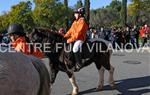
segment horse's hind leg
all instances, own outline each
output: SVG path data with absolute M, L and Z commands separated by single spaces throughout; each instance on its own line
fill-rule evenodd
M 111 87 L 114 88 L 115 88 L 114 76 L 113 78 L 114 74 L 114 68 L 110 63 L 110 59 L 109 55 L 107 56 L 108 55 L 105 55 L 101 56 L 96 60 L 95 61 L 96 66 L 99 71 L 99 84 L 97 88 L 97 90 L 102 90 L 103 89 L 104 81 L 104 72 L 106 68 L 109 72 L 109 82 Z
M 69 78 L 69 80 L 73 88 L 72 95 L 78 95 L 79 91 L 78 84 L 77 86 L 76 80 L 74 74 L 74 73 L 67 72 L 67 74 Z
M 97 90 L 101 90 L 99 91 L 103 90 L 104 80 L 104 71 L 105 71 L 104 67 L 101 66 L 101 63 L 100 65 L 98 61 L 96 62 L 95 63 L 97 70 L 98 68 L 99 76 L 99 83 L 97 88 L 95 89 Z
M 113 75 L 114 77 L 114 72 L 115 68 L 110 64 L 110 60 L 112 55 L 112 50 L 109 50 L 109 54 L 108 52 L 109 56 L 109 61 L 110 67 L 109 74 L 110 72 L 109 81 L 110 86 L 114 89 L 115 87 L 115 83 L 114 79 Z
M 115 83 L 113 75 L 114 77 L 114 67 L 110 65 L 111 66 L 109 72 L 109 82 L 110 86 L 114 89 L 115 87 Z
M 114 77 L 114 68 L 110 63 L 110 57 L 103 56 L 106 58 L 101 58 L 104 60 L 100 60 L 103 62 L 102 65 L 104 68 L 108 70 L 109 74 L 109 82 L 110 86 L 114 89 L 115 87 L 115 83 L 113 75 Z

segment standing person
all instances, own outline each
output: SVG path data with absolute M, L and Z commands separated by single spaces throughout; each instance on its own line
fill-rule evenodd
M 111 31 L 112 32 L 113 40 L 112 45 L 113 43 L 113 47 L 115 50 L 116 46 L 116 39 L 117 41 L 116 35 L 116 31 L 117 31 L 116 27 L 113 27 Z
M 17 52 L 21 52 L 27 55 L 31 55 L 35 56 L 39 58 L 43 58 L 43 53 L 38 49 L 34 49 L 33 45 L 29 45 L 28 43 L 30 43 L 29 39 L 27 38 L 25 33 L 24 32 L 23 26 L 20 24 L 13 24 L 8 27 L 8 31 L 7 35 L 10 37 L 12 49 L 13 47 Z
M 125 35 L 124 33 L 125 37 L 125 41 L 127 45 L 128 44 L 130 43 L 130 28 L 127 26 L 125 30 Z M 131 47 L 127 46 L 127 50 L 128 49 Z
M 150 30 L 147 24 L 145 24 L 144 26 L 145 34 L 146 37 L 148 41 L 149 39 Z
M 136 38 L 135 39 L 136 32 L 134 28 L 132 28 L 130 34 L 131 39 L 131 43 L 133 47 L 134 48 L 135 48 Z
M 98 38 L 98 36 L 97 32 L 95 28 L 94 28 L 90 31 L 92 32 L 91 36 L 92 40 L 94 38 Z
M 145 28 L 143 26 L 140 30 L 140 36 L 142 41 L 142 45 L 141 46 L 143 47 L 147 41 L 147 39 L 145 33 Z
M 104 32 L 105 32 L 103 27 L 102 26 L 99 32 L 98 37 L 104 39 L 105 37 Z
M 81 56 L 79 51 L 82 46 L 82 45 L 84 42 L 86 38 L 86 32 L 88 29 L 88 25 L 85 20 L 84 17 L 84 8 L 82 8 L 84 7 L 80 8 L 74 11 L 75 20 L 74 21 L 71 27 L 68 32 L 64 35 L 64 38 L 68 38 L 67 43 L 74 43 L 73 48 L 73 52 L 75 56 L 76 64 L 76 68 L 75 66 L 76 71 L 78 71 L 82 68 L 83 62 L 82 64 Z
M 133 29 L 135 33 L 136 45 L 138 49 L 139 46 L 139 30 L 137 26 L 135 24 L 133 28 Z
M 122 34 L 121 27 L 119 27 L 116 31 L 115 35 L 116 37 L 116 42 L 120 48 L 122 47 L 123 49 L 122 44 Z
M 145 26 L 145 31 L 147 36 L 147 40 L 150 47 L 150 27 L 148 27 L 147 23 Z

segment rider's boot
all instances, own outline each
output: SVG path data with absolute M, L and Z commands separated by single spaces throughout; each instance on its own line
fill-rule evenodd
M 79 71 L 83 66 L 81 55 L 78 51 L 77 53 L 74 53 L 75 58 L 76 62 L 75 68 L 74 71 Z

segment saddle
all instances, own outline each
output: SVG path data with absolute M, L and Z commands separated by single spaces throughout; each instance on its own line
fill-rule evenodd
M 102 49 L 100 50 L 105 51 L 107 50 L 107 46 L 106 42 L 102 41 L 104 40 L 98 39 L 94 39 L 90 40 L 86 40 L 82 45 L 81 51 L 80 49 L 78 53 L 79 54 L 78 56 L 81 56 L 77 58 L 77 55 L 76 56 L 77 53 L 74 54 L 72 50 L 73 46 L 73 43 L 72 45 L 68 45 L 64 48 L 67 48 L 69 51 L 71 47 L 71 51 L 69 52 L 65 52 L 64 50 L 64 59 L 66 60 L 66 64 L 69 69 L 74 66 L 78 64 L 76 64 L 77 62 L 80 66 L 80 67 L 85 66 L 89 64 L 91 64 L 89 63 L 93 61 L 91 60 L 94 59 L 95 55 L 96 57 L 96 54 L 100 53 L 98 49 Z M 79 64 L 79 60 L 80 62 L 80 64 Z M 78 59 L 82 59 L 80 60 Z
M 92 45 L 93 42 L 87 40 L 83 43 L 82 47 L 81 52 L 79 52 L 81 55 L 82 60 L 84 61 L 84 59 L 87 59 L 88 57 L 88 59 L 93 57 L 94 55 L 94 50 L 90 52 L 89 49 L 90 47 L 91 49 Z M 64 58 L 68 60 L 70 60 L 74 63 L 75 63 L 75 59 L 73 51 L 72 52 L 73 46 L 73 44 L 69 44 L 65 47 L 66 49 L 64 50 L 71 50 L 71 51 L 68 52 L 64 51 Z
M 81 53 L 82 59 L 85 59 L 94 57 L 94 54 L 97 52 L 96 49 L 101 49 L 104 51 L 107 50 L 107 46 L 112 43 L 110 42 L 100 38 L 95 38 L 93 39 L 86 39 L 82 46 L 82 49 L 80 53 Z M 65 57 L 68 59 L 73 59 L 71 60 L 75 59 L 73 57 L 72 47 L 73 49 L 73 43 L 70 48 L 68 44 L 66 47 L 68 50 L 71 48 L 71 52 L 65 52 Z M 95 44 L 94 46 L 95 42 L 97 44 L 98 42 L 98 46 L 97 48 Z M 100 44 L 103 46 L 100 48 L 100 47 L 99 43 Z

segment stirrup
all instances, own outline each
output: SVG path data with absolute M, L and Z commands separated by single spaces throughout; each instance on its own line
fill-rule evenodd
M 69 69 L 68 64 L 67 66 L 67 62 L 64 62 L 65 64 L 66 69 L 70 72 L 71 72 L 75 71 L 73 69 Z
M 81 70 L 82 66 L 76 65 L 74 69 L 75 72 L 77 72 Z

